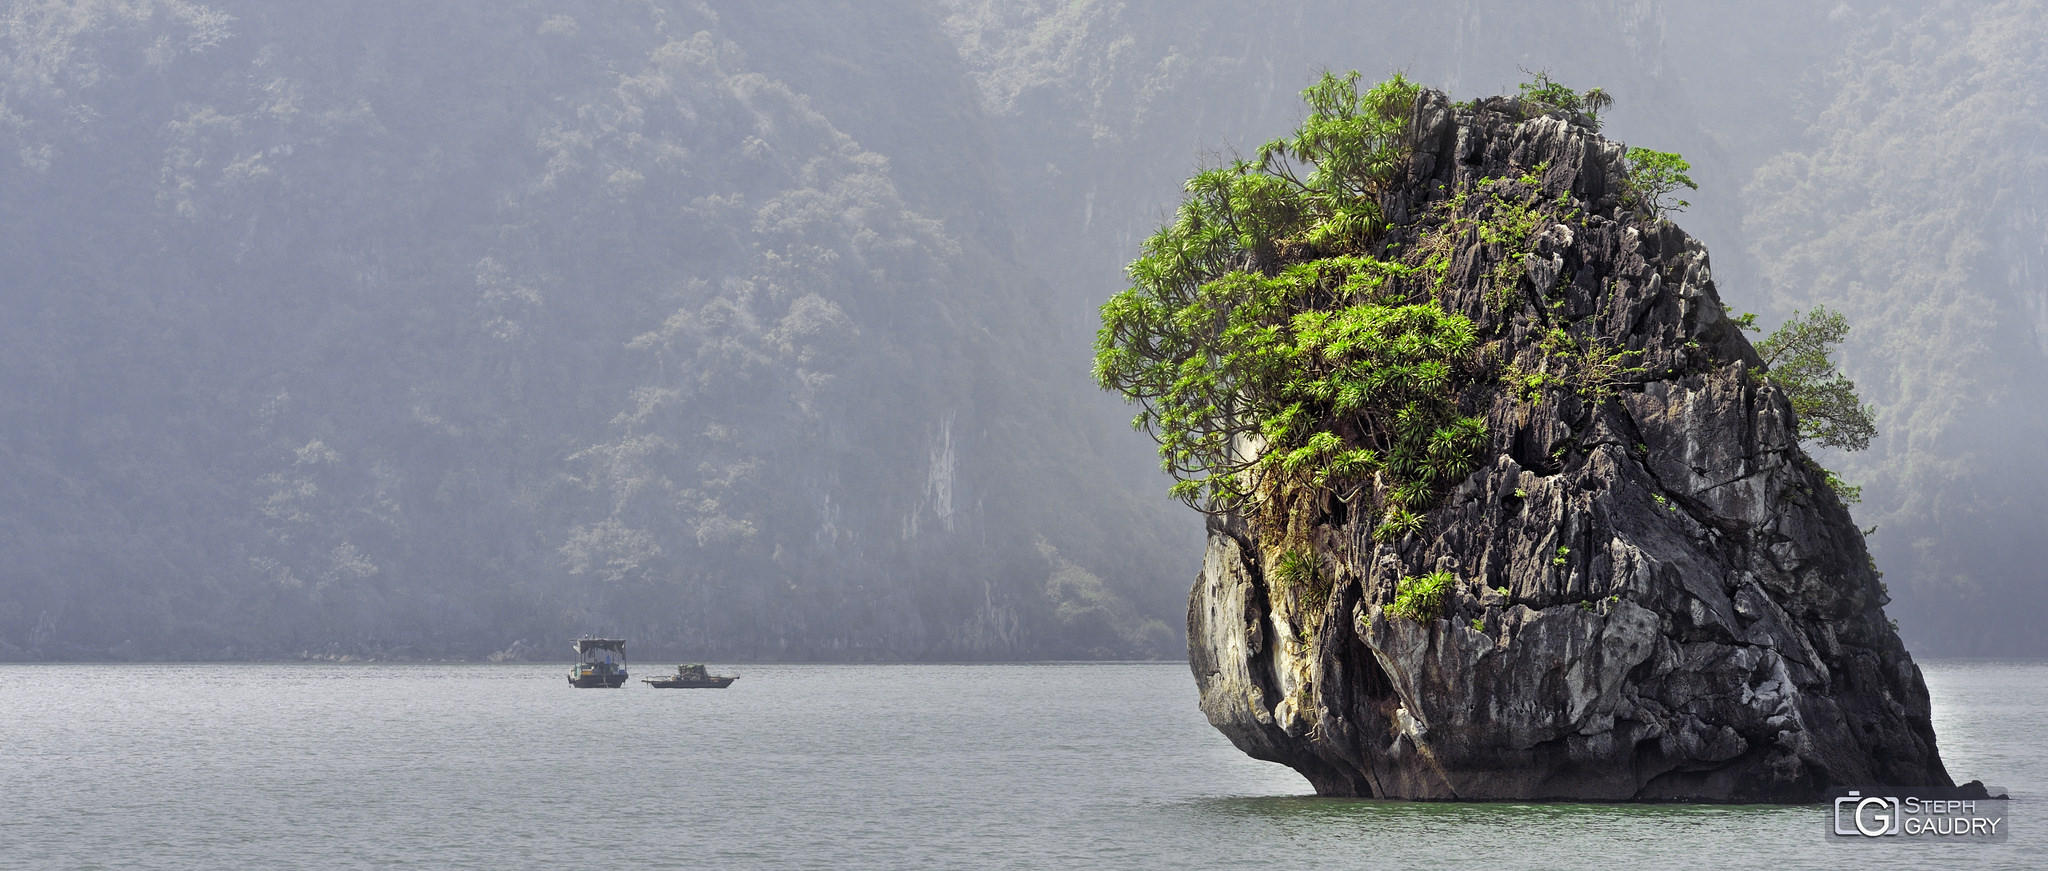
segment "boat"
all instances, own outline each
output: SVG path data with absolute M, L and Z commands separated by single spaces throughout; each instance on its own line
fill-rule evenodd
M 677 673 L 671 676 L 643 679 L 644 683 L 656 688 L 725 688 L 738 678 L 735 676 L 723 676 L 711 675 L 704 664 L 683 664 L 677 666 Z
M 574 642 L 573 646 L 579 656 L 579 661 L 572 666 L 568 678 L 570 685 L 579 688 L 618 688 L 623 686 L 629 676 L 624 652 L 625 640 L 585 637 Z

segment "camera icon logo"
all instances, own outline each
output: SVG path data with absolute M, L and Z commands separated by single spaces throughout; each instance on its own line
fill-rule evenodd
M 1834 813 L 1833 830 L 1836 835 L 1875 837 L 1898 835 L 1901 828 L 1902 806 L 1900 798 L 1880 796 L 1861 796 L 1858 791 L 1849 791 L 1846 796 L 1834 799 Z

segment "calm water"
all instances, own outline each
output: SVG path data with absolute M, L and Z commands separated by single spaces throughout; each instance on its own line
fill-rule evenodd
M 1826 843 L 1818 807 L 1413 804 L 1315 799 L 1292 771 L 1244 758 L 1201 719 L 1188 669 L 1178 664 L 963 666 L 751 666 L 728 691 L 569 690 L 554 665 L 0 665 L 0 869 L 652 868 L 1719 868 L 2048 867 L 2048 813 L 2015 801 L 2015 836 L 2004 845 Z M 1926 666 L 1946 761 L 1961 778 L 1982 777 L 2024 796 L 2048 794 L 2048 663 L 1935 662 Z

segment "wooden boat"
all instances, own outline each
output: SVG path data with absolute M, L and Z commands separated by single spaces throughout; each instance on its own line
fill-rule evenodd
M 684 664 L 677 666 L 677 673 L 671 676 L 643 679 L 644 683 L 656 688 L 726 688 L 738 677 L 711 675 L 703 664 Z
M 581 658 L 571 669 L 567 679 L 571 686 L 579 688 L 621 688 L 628 677 L 624 648 L 626 642 L 622 639 L 605 639 L 586 637 L 573 642 L 573 646 Z

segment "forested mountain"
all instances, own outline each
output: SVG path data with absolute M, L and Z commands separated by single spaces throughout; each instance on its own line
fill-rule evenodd
M 927 18 L 811 6 L 808 31 L 751 5 L 346 2 L 317 6 L 158 3 L 14 4 L 7 21 L 6 327 L 4 584 L 0 640 L 47 654 L 290 655 L 298 652 L 465 656 L 592 631 L 626 634 L 640 645 L 734 656 L 862 658 L 1171 655 L 1180 644 L 1167 625 L 1195 561 L 1193 530 L 1109 462 L 1143 455 L 1099 450 L 1059 372 L 1080 367 L 1087 338 L 1058 332 L 1042 285 L 1014 255 L 968 78 Z M 871 127 L 885 154 L 835 121 L 879 110 L 900 121 Z M 780 72 L 823 62 L 858 71 L 794 85 Z M 806 85 L 888 95 L 857 108 Z
M 2029 191 L 2039 184 L 2040 5 L 1598 1 L 1560 10 L 1494 0 L 1434 4 L 1073 2 L 522 2 L 9 0 L 0 15 L 0 654 L 13 657 L 475 656 L 588 632 L 621 632 L 642 646 L 708 656 L 865 659 L 1179 655 L 1182 604 L 1202 546 L 1200 520 L 1165 497 L 1149 444 L 1086 378 L 1094 313 L 1195 162 L 1254 147 L 1297 120 L 1296 94 L 1323 67 L 1408 75 L 1464 96 L 1510 90 L 1533 69 L 1617 96 L 1608 134 L 1691 157 L 1703 189 L 1680 221 L 1712 247 L 1723 300 L 1773 320 L 1825 301 L 1857 324 L 1845 364 L 1880 410 L 1886 435 L 1838 467 L 1867 488 L 1862 517 L 1916 651 L 2041 652 L 2021 617 L 2044 597 L 2033 571 L 2047 468 L 2033 452 L 2047 305 L 2030 271 L 2044 243 Z
M 1847 349 L 1848 368 L 1879 411 L 1880 438 L 1867 453 L 1825 459 L 1868 487 L 1858 517 L 1879 530 L 1870 539 L 1904 625 L 1927 650 L 1975 654 L 2048 654 L 2048 638 L 2030 616 L 2048 605 L 2048 452 L 2048 242 L 2048 101 L 2048 7 L 2036 2 L 1942 3 L 1882 9 L 1857 17 L 1851 45 L 1822 68 L 1807 140 L 1762 166 L 1744 193 L 1749 213 L 1744 235 L 1761 261 L 1776 308 L 1833 306 L 1857 325 Z

